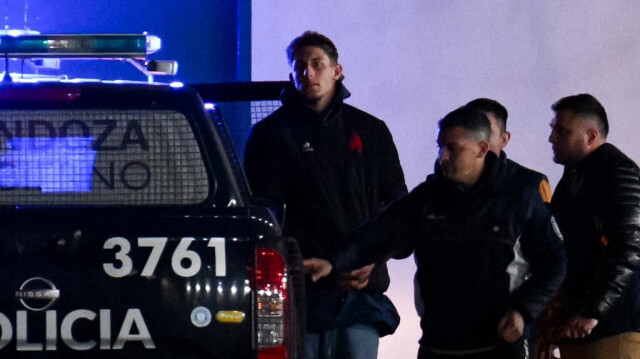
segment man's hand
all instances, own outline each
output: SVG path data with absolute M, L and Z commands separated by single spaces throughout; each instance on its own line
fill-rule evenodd
M 338 288 L 343 290 L 358 289 L 358 290 L 364 288 L 368 284 L 371 271 L 372 271 L 376 264 L 373 263 L 363 267 L 352 271 L 347 273 L 340 274 L 337 284 Z
M 590 334 L 593 329 L 595 328 L 598 323 L 598 320 L 591 318 L 586 318 L 579 315 L 575 315 L 566 322 L 564 326 L 558 328 L 554 328 L 550 331 L 551 337 L 554 341 L 567 338 L 570 339 L 578 339 L 583 338 Z
M 555 354 L 558 354 L 558 347 L 554 344 L 550 342 L 547 338 L 541 338 L 536 341 L 534 347 L 534 352 L 533 359 L 558 359 L 561 358 Z
M 331 273 L 332 269 L 332 264 L 328 261 L 323 259 L 317 258 L 309 258 L 302 261 L 306 274 L 309 275 L 312 281 L 315 282 L 322 278 L 327 276 Z
M 508 310 L 503 316 L 499 322 L 497 330 L 500 337 L 507 342 L 512 343 L 519 339 L 522 336 L 524 328 L 524 321 L 522 315 L 518 311 L 514 310 Z

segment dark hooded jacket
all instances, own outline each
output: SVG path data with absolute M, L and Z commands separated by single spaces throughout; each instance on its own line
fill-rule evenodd
M 486 350 L 505 343 L 497 335 L 498 320 L 510 309 L 516 309 L 529 324 L 542 310 L 561 285 L 566 270 L 564 249 L 550 213 L 539 192 L 540 176 L 532 171 L 522 171 L 488 152 L 483 173 L 475 185 L 465 191 L 443 176 L 440 168 L 436 163 L 436 172 L 409 194 L 392 205 L 380 216 L 357 231 L 349 245 L 331 258 L 336 272 L 348 270 L 408 246 L 413 249 L 417 265 L 416 288 L 422 301 L 421 326 L 423 333 L 420 343 L 422 349 L 464 353 Z
M 378 214 L 387 205 L 407 192 L 403 174 L 392 137 L 384 122 L 358 109 L 343 102 L 351 93 L 338 81 L 335 96 L 326 110 L 319 114 L 304 105 L 303 96 L 291 85 L 286 86 L 281 95 L 283 106 L 253 127 L 245 150 L 245 169 L 254 195 L 272 199 L 285 203 L 287 212 L 283 231 L 285 235 L 296 238 L 300 244 L 303 256 L 327 258 L 344 243 L 347 234 Z M 369 308 L 371 297 L 384 303 L 393 318 L 389 328 L 381 328 L 381 334 L 391 333 L 397 324 L 397 313 L 387 298 L 381 295 L 389 286 L 389 278 L 385 261 L 377 262 L 366 289 L 345 294 L 336 290 L 335 278 L 307 284 L 308 321 L 311 330 L 323 330 L 333 327 L 375 321 L 375 308 Z M 345 309 L 346 304 L 354 307 Z
M 552 209 L 565 239 L 568 262 L 567 276 L 559 297 L 558 325 L 576 314 L 599 320 L 598 324 L 584 342 L 631 331 L 640 332 L 640 171 L 635 163 L 613 145 L 605 143 L 574 166 L 567 166 L 552 198 Z

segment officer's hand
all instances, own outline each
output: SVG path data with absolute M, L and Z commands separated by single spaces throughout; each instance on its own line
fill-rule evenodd
M 508 310 L 503 316 L 499 322 L 497 330 L 500 337 L 507 342 L 512 343 L 519 339 L 522 336 L 524 328 L 524 321 L 522 315 L 518 311 L 514 310 Z
M 303 260 L 304 269 L 306 274 L 309 275 L 312 281 L 315 282 L 320 279 L 327 276 L 331 273 L 332 269 L 332 264 L 328 261 L 323 259 L 317 258 L 310 258 Z
M 344 290 L 357 289 L 361 289 L 365 287 L 368 283 L 371 272 L 376 265 L 373 263 L 363 267 L 352 271 L 347 273 L 340 274 L 337 284 L 339 288 Z
M 572 339 L 578 339 L 583 338 L 590 334 L 595 327 L 598 323 L 597 319 L 583 317 L 579 315 L 575 315 L 567 321 L 563 327 L 553 329 L 553 339 L 556 340 L 567 338 Z

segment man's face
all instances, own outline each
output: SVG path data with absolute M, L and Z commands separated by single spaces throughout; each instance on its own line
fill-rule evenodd
M 488 150 L 488 146 L 487 142 L 479 141 L 469 137 L 465 128 L 456 126 L 439 132 L 437 141 L 439 149 L 437 160 L 443 172 L 444 176 L 457 183 L 470 187 L 476 182 L 483 168 L 484 158 Z
M 511 135 L 507 132 L 502 130 L 496 117 L 493 113 L 489 112 L 486 115 L 490 122 L 491 126 L 491 135 L 489 139 L 489 149 L 493 152 L 499 155 L 502 150 L 507 144 Z
M 331 60 L 322 48 L 315 46 L 307 46 L 297 51 L 293 55 L 294 59 L 292 63 L 292 77 L 295 86 L 305 97 L 310 102 L 328 102 L 333 95 L 336 81 L 340 79 L 342 75 L 342 70 L 340 65 L 331 61 Z
M 551 133 L 548 140 L 552 144 L 553 156 L 554 162 L 564 165 L 571 165 L 577 163 L 588 154 L 588 148 L 587 146 L 589 126 L 593 124 L 593 120 L 577 115 L 570 111 L 564 110 L 557 113 L 550 123 Z

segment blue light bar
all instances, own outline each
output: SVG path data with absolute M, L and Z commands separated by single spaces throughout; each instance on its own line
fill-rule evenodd
M 146 55 L 157 51 L 160 47 L 160 39 L 155 36 L 143 34 L 107 34 L 75 35 L 22 35 L 18 36 L 4 35 L 0 36 L 0 56 L 11 58 L 83 57 L 92 58 L 127 58 L 144 59 Z

